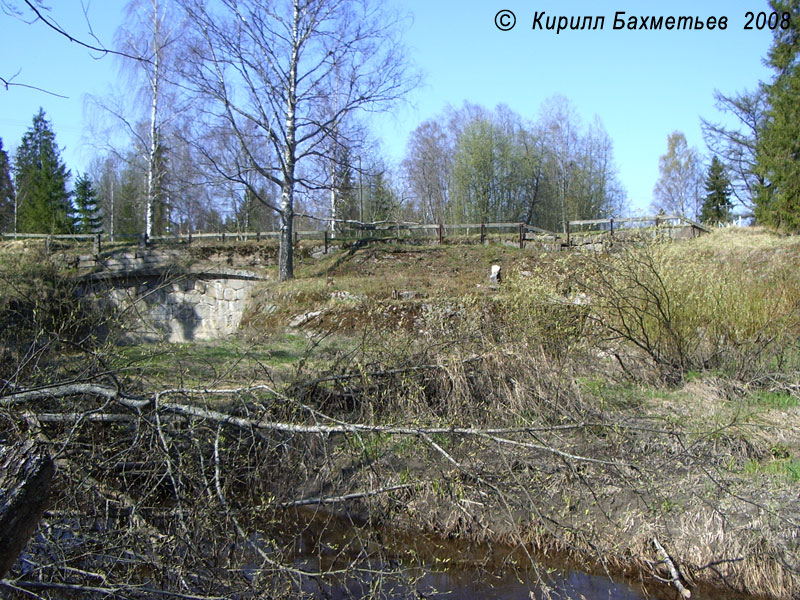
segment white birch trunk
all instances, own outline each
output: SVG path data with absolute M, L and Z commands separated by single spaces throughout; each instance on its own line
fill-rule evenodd
M 336 231 L 337 207 L 337 202 L 336 191 L 337 187 L 336 176 L 336 163 L 335 159 L 331 158 L 331 179 L 330 202 L 330 208 L 331 220 L 329 223 L 329 228 L 331 237 L 335 237 Z
M 279 255 L 278 259 L 279 281 L 285 281 L 293 278 L 293 225 L 294 209 L 293 205 L 295 180 L 296 134 L 297 80 L 300 41 L 299 36 L 299 27 L 300 15 L 299 0 L 293 0 L 292 54 L 287 85 L 286 128 L 286 146 L 284 154 L 282 197 L 281 198 L 281 225 Z
M 148 168 L 146 214 L 146 237 L 148 241 L 153 235 L 153 228 L 155 201 L 157 170 L 157 154 L 159 142 L 158 137 L 158 111 L 161 49 L 160 44 L 160 23 L 159 4 L 158 0 L 153 0 L 152 4 L 153 8 L 153 71 L 151 81 L 151 88 L 152 92 L 151 103 L 150 138 L 150 146 L 148 158 Z
M 110 240 L 114 243 L 114 236 L 115 232 L 114 229 L 115 225 L 114 214 L 114 202 L 115 182 L 114 178 L 111 179 L 110 200 Z

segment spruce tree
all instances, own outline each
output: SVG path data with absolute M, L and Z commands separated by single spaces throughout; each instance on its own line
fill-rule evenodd
M 342 146 L 340 150 L 336 153 L 335 180 L 336 190 L 337 218 L 347 220 L 357 220 L 361 217 L 358 190 L 352 166 L 353 159 L 350 149 L 346 146 Z M 344 227 L 338 227 L 338 229 L 344 229 Z
M 773 31 L 773 43 L 768 55 L 768 63 L 775 71 L 773 82 L 765 86 L 769 107 L 766 124 L 761 134 L 757 150 L 757 173 L 767 182 L 757 191 L 756 204 L 756 216 L 759 222 L 788 231 L 800 231 L 800 100 L 800 6 L 800 0 L 770 0 L 770 7 L 781 16 L 778 27 Z
M 14 212 L 14 190 L 11 177 L 9 158 L 7 153 L 3 148 L 3 143 L 0 137 L 0 232 L 8 232 L 13 230 Z
M 146 188 L 143 184 L 143 180 L 140 169 L 135 165 L 128 163 L 120 174 L 119 188 L 115 194 L 115 234 L 139 234 L 145 230 L 144 211 L 140 210 L 141 200 L 146 197 Z
M 383 221 L 391 218 L 392 212 L 396 205 L 396 198 L 383 171 L 378 171 L 373 175 L 369 192 L 365 199 L 365 211 L 369 216 L 369 220 L 376 221 Z
M 97 194 L 92 181 L 86 174 L 78 174 L 76 181 L 74 193 L 75 203 L 77 211 L 76 231 L 79 233 L 99 233 L 102 229 L 102 221 L 97 201 Z
M 262 203 L 256 196 L 252 189 L 248 188 L 244 190 L 242 201 L 238 204 L 234 217 L 235 221 L 234 229 L 253 232 L 273 231 L 275 226 L 273 212 L 270 208 Z M 272 198 L 269 190 L 265 187 L 261 187 L 258 192 L 259 198 Z
M 41 233 L 71 233 L 74 229 L 74 221 L 73 210 L 67 186 L 70 173 L 61 159 L 60 154 L 51 125 L 45 117 L 44 111 L 40 108 L 39 112 L 34 116 L 32 125 L 24 135 L 15 155 L 14 172 L 17 195 L 17 204 L 16 227 L 18 232 Z
M 714 156 L 708 170 L 705 182 L 706 195 L 703 202 L 700 214 L 700 220 L 705 223 L 713 224 L 726 223 L 730 221 L 731 217 L 732 204 L 730 197 L 732 192 L 730 179 L 723 164 L 718 157 Z

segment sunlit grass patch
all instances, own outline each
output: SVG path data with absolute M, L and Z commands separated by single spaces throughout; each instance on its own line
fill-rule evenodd
M 745 474 L 754 475 L 763 475 L 776 476 L 792 482 L 800 482 L 800 459 L 793 457 L 785 457 L 783 458 L 774 458 L 766 462 L 761 462 L 754 460 L 749 460 L 745 465 L 743 470 Z
M 654 388 L 642 386 L 629 381 L 623 382 L 614 382 L 601 377 L 580 377 L 578 381 L 582 391 L 597 402 L 598 407 L 602 409 L 628 409 L 642 406 L 646 400 L 662 397 L 660 392 Z
M 800 406 L 800 399 L 787 391 L 758 391 L 747 397 L 751 405 L 775 409 L 784 409 L 794 408 Z
M 298 369 L 307 366 L 322 370 L 340 353 L 350 346 L 350 341 L 337 338 L 314 340 L 300 334 L 280 333 L 271 336 L 262 343 L 250 344 L 238 339 L 177 344 L 149 344 L 119 347 L 115 353 L 114 366 L 124 375 L 144 373 L 149 380 L 167 385 L 180 384 L 187 387 L 198 385 L 208 386 L 210 382 L 240 384 L 268 379 L 282 380 L 290 378 Z

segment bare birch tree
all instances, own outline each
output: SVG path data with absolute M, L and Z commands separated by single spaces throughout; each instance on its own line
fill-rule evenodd
M 422 123 L 410 134 L 403 166 L 411 192 L 416 198 L 421 215 L 426 222 L 435 223 L 445 223 L 452 185 L 453 142 L 451 133 L 438 121 L 432 119 Z
M 126 6 L 126 24 L 117 31 L 117 45 L 125 50 L 127 56 L 142 57 L 135 60 L 126 58 L 125 66 L 131 67 L 134 77 L 144 83 L 142 90 L 147 99 L 147 115 L 137 114 L 136 108 L 130 106 L 115 108 L 108 104 L 104 107 L 124 124 L 137 150 L 146 163 L 145 234 L 149 239 L 157 228 L 156 224 L 159 198 L 165 172 L 165 129 L 178 111 L 174 84 L 168 75 L 173 71 L 176 48 L 181 39 L 183 27 L 176 9 L 169 0 L 130 0 Z
M 279 279 L 293 279 L 292 237 L 296 192 L 321 186 L 325 175 L 313 176 L 312 163 L 323 164 L 340 125 L 349 115 L 364 110 L 383 110 L 401 98 L 416 83 L 405 62 L 403 51 L 396 37 L 400 21 L 369 0 L 282 0 L 274 3 L 261 0 L 224 0 L 213 4 L 198 0 L 181 0 L 194 29 L 192 50 L 187 62 L 185 78 L 198 97 L 207 101 L 198 119 L 231 130 L 246 155 L 246 161 L 231 161 L 207 151 L 204 157 L 218 174 L 243 186 L 260 201 L 277 212 L 280 218 Z M 281 189 L 280 203 L 276 206 L 263 196 L 263 182 L 270 182 Z M 336 102 L 329 100 L 335 92 Z M 257 178 L 248 175 L 254 170 Z
M 668 136 L 667 143 L 668 148 L 666 153 L 659 158 L 659 169 L 660 175 L 654 188 L 653 195 L 652 209 L 664 211 L 671 214 L 675 213 L 693 218 L 698 214 L 702 188 L 703 176 L 700 155 L 695 148 L 689 146 L 683 133 L 676 131 Z

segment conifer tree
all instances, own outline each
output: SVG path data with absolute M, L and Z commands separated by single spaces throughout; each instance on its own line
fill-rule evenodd
M 357 220 L 361 218 L 358 188 L 352 166 L 353 158 L 350 149 L 343 145 L 335 155 L 336 161 L 335 172 L 336 218 L 346 220 Z M 342 229 L 340 223 L 337 229 Z
M 770 226 L 790 231 L 800 231 L 800 100 L 800 8 L 800 0 L 770 0 L 770 7 L 780 15 L 779 25 L 773 31 L 773 43 L 768 55 L 768 63 L 775 71 L 775 78 L 766 88 L 769 107 L 766 125 L 761 133 L 757 153 L 757 172 L 766 182 L 757 192 L 756 205 L 756 216 L 759 221 Z
M 384 171 L 378 171 L 371 176 L 371 183 L 368 194 L 365 194 L 365 212 L 369 215 L 368 219 L 374 221 L 382 221 L 390 218 L 396 205 L 396 198 Z
M 102 229 L 102 221 L 97 201 L 97 193 L 91 179 L 85 174 L 78 174 L 75 186 L 74 194 L 77 213 L 76 231 L 80 233 L 99 233 Z
M 730 179 L 726 172 L 725 167 L 718 157 L 714 155 L 705 180 L 705 189 L 707 193 L 704 199 L 700 214 L 700 220 L 705 223 L 716 224 L 729 222 L 731 218 L 732 203 L 730 199 L 731 195 L 731 184 Z
M 40 108 L 39 112 L 34 116 L 32 125 L 24 135 L 15 155 L 14 172 L 16 191 L 16 231 L 34 233 L 71 233 L 74 229 L 74 221 L 73 210 L 67 184 L 70 174 L 62 160 L 50 122 L 45 117 L 44 111 Z
M 0 232 L 7 232 L 13 230 L 14 205 L 14 190 L 11 176 L 9 158 L 7 153 L 3 148 L 3 143 L 0 137 Z

